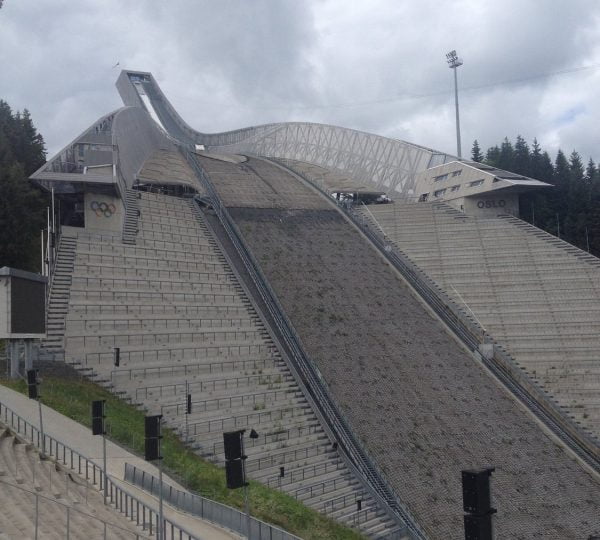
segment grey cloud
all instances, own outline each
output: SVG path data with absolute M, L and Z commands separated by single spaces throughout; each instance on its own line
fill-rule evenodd
M 444 54 L 455 48 L 466 62 L 459 70 L 460 86 L 473 87 L 591 64 L 599 63 L 600 5 L 594 0 L 550 1 L 512 0 L 496 3 L 473 0 L 371 0 L 367 2 L 267 0 L 239 1 L 128 1 L 6 0 L 0 14 L 0 59 L 5 75 L 0 82 L 0 96 L 18 110 L 28 106 L 51 151 L 56 151 L 99 116 L 121 105 L 113 84 L 119 72 L 111 66 L 119 60 L 120 67 L 152 71 L 182 116 L 200 131 L 219 131 L 274 121 L 303 120 L 337 124 L 409 140 L 450 152 L 455 151 L 452 71 L 446 66 Z M 580 149 L 583 155 L 598 155 L 591 134 L 600 120 L 597 94 L 599 70 L 460 92 L 464 152 L 477 137 L 484 147 L 521 134 L 529 140 L 536 136 L 551 148 Z M 584 112 L 562 125 L 552 121 L 576 107 Z

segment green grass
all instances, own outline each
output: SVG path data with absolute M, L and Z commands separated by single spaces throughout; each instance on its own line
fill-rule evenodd
M 41 387 L 42 402 L 52 408 L 84 425 L 91 427 L 90 409 L 92 400 L 106 399 L 107 429 L 111 439 L 139 455 L 143 455 L 144 427 L 144 413 L 89 381 L 44 377 Z M 252 515 L 264 521 L 280 527 L 307 540 L 351 540 L 363 538 L 360 534 L 335 522 L 304 506 L 291 497 L 250 480 L 249 492 Z M 187 449 L 171 431 L 164 429 L 162 448 L 165 470 L 191 490 L 219 502 L 243 509 L 243 495 L 241 490 L 230 490 L 226 488 L 224 470 L 200 458 Z M 24 381 L 9 381 L 0 379 L 0 383 L 22 393 L 27 393 Z

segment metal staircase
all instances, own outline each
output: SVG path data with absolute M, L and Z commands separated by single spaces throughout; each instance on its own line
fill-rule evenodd
M 139 203 L 138 205 L 139 192 L 128 189 L 125 194 L 126 200 L 126 211 L 123 226 L 122 241 L 126 244 L 135 245 L 138 231 L 138 219 L 140 214 Z
M 62 234 L 60 239 L 57 256 L 47 301 L 47 337 L 42 340 L 39 353 L 40 360 L 64 360 L 64 337 L 66 316 L 68 311 L 71 284 L 75 258 L 76 238 Z

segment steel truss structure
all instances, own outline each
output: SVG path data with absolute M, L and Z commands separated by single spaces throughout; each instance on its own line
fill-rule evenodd
M 182 142 L 192 145 L 203 145 L 213 152 L 244 153 L 273 158 L 285 158 L 308 162 L 342 172 L 362 185 L 370 185 L 376 190 L 397 192 L 407 197 L 414 195 L 415 178 L 418 173 L 430 167 L 456 160 L 454 156 L 425 147 L 402 141 L 350 129 L 323 124 L 295 122 L 269 124 L 214 134 L 201 133 L 190 127 L 174 109 L 156 82 L 151 73 L 143 72 L 123 71 L 116 84 L 125 105 L 147 108 L 149 102 L 151 106 L 164 127 Z

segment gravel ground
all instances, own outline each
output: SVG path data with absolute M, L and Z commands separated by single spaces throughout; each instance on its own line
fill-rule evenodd
M 253 199 L 251 207 L 242 208 L 243 200 L 236 201 L 228 189 L 230 211 L 283 304 L 312 360 L 316 362 L 352 425 L 385 472 L 399 495 L 434 539 L 463 539 L 460 470 L 490 465 L 497 467 L 492 480 L 497 538 L 583 539 L 600 530 L 600 481 L 585 470 L 550 439 L 521 407 L 446 331 L 375 251 L 335 210 L 271 209 Z M 257 175 L 270 168 L 270 187 L 279 190 L 271 165 L 250 160 Z M 219 189 L 220 177 L 236 173 L 234 165 L 210 176 Z M 296 181 L 285 173 L 278 174 L 282 186 Z

